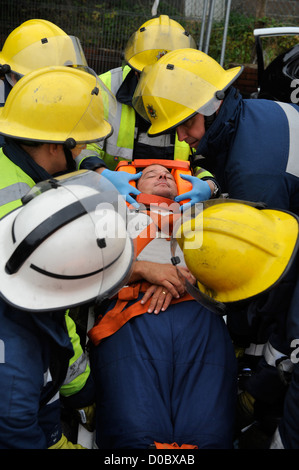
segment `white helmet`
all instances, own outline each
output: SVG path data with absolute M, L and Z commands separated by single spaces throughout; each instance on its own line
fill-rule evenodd
M 95 172 L 89 171 L 82 171 L 60 178 L 53 178 L 36 185 L 23 199 L 23 205 L 0 220 L 0 294 L 7 302 L 19 308 L 32 311 L 47 311 L 63 309 L 111 297 L 126 283 L 130 274 L 134 256 L 133 244 L 126 230 L 126 218 L 127 210 L 125 201 L 112 184 Z

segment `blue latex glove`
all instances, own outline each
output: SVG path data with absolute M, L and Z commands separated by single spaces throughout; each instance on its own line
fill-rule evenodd
M 202 180 L 194 176 L 180 174 L 180 177 L 192 183 L 192 190 L 186 193 L 180 195 L 175 198 L 176 203 L 186 199 L 191 199 L 187 202 L 181 206 L 181 210 L 183 211 L 189 208 L 193 205 L 199 202 L 210 199 L 211 195 L 211 190 L 207 181 Z
M 121 195 L 122 194 L 125 198 L 127 202 L 128 202 L 136 208 L 139 208 L 139 205 L 134 198 L 130 196 L 130 194 L 137 195 L 141 192 L 136 188 L 129 184 L 129 181 L 139 179 L 143 172 L 136 173 L 138 174 L 133 175 L 129 173 L 121 171 L 113 171 L 105 169 L 101 174 L 114 185 Z

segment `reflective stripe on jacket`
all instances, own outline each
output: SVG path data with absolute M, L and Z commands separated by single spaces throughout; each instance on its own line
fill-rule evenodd
M 90 372 L 90 367 L 87 358 L 86 354 L 84 354 L 80 343 L 80 339 L 76 331 L 76 326 L 73 320 L 67 312 L 65 317 L 66 321 L 67 329 L 70 337 L 74 352 L 74 354 L 70 361 L 68 370 L 67 375 L 62 386 L 60 390 L 61 395 L 67 397 L 74 394 L 83 389 L 84 386 L 89 376 Z
M 32 178 L 31 178 L 19 167 L 12 162 L 4 153 L 1 147 L 0 152 L 0 217 L 2 217 L 16 208 L 22 205 L 21 199 L 29 190 L 35 184 Z

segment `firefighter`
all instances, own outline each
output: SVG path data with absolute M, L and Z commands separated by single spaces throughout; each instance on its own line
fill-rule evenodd
M 63 66 L 76 68 L 91 74 L 97 75 L 88 66 L 82 47 L 78 38 L 68 35 L 60 28 L 52 22 L 42 19 L 31 19 L 26 21 L 12 31 L 7 38 L 0 53 L 0 73 L 3 78 L 0 82 L 0 107 L 4 106 L 13 88 L 23 76 L 44 66 Z M 55 167 L 49 170 L 47 162 L 39 162 L 39 166 L 33 166 L 33 162 L 23 157 L 18 145 L 12 148 L 12 141 L 6 141 L 5 135 L 0 134 L 0 145 L 5 147 L 2 151 L 1 165 L 2 171 L 1 178 L 0 217 L 19 205 L 21 196 L 35 183 L 47 177 L 54 172 L 59 171 Z M 72 396 L 74 406 L 79 405 L 75 399 L 77 393 L 85 383 L 89 383 L 89 367 L 82 349 L 74 321 L 68 315 L 67 320 L 70 335 L 73 339 L 73 345 L 75 352 L 74 356 L 71 360 L 69 372 L 61 392 L 68 397 Z M 101 172 L 106 168 L 106 177 L 116 184 L 121 192 L 130 200 L 131 196 L 132 186 L 126 181 L 115 180 L 116 174 L 108 170 L 104 162 L 98 158 L 97 171 Z M 21 111 L 21 104 L 19 100 L 16 111 L 24 121 L 26 126 L 28 109 Z M 74 170 L 79 163 L 73 159 L 68 150 L 68 171 Z M 101 88 L 110 102 L 111 113 L 114 106 L 114 97 L 110 96 L 102 83 L 98 80 Z M 75 158 L 82 151 L 82 144 L 77 148 L 70 149 Z M 102 120 L 102 114 L 99 114 L 99 119 Z M 33 149 L 31 144 L 31 157 Z
M 75 169 L 74 160 L 71 150 L 88 142 L 103 138 L 112 132 L 111 125 L 103 119 L 104 113 L 103 99 L 105 91 L 97 77 L 79 70 L 63 66 L 39 69 L 26 75 L 18 81 L 11 91 L 1 112 L 1 132 L 6 142 L 0 150 L 1 175 L 0 180 L 0 213 L 2 217 L 22 204 L 22 197 L 37 183 L 55 174 L 67 172 Z M 88 396 L 87 405 L 93 404 L 93 383 L 87 358 L 80 342 L 73 319 L 68 314 L 66 319 L 70 335 L 73 341 L 74 355 L 71 359 L 69 371 L 61 390 L 70 408 L 80 408 L 85 404 L 81 397 Z M 78 97 L 78 103 L 73 100 L 74 92 Z M 113 99 L 112 95 L 107 95 L 107 99 Z
M 73 346 L 67 329 L 65 311 L 70 307 L 96 302 L 110 293 L 115 292 L 126 282 L 133 259 L 133 245 L 126 231 L 126 220 L 116 208 L 123 200 L 113 186 L 95 172 L 74 172 L 68 177 L 51 178 L 38 184 L 27 194 L 23 204 L 0 220 L 0 250 L 1 254 L 0 281 L 1 348 L 0 427 L 0 449 L 81 449 L 82 445 L 71 443 L 62 431 L 60 416 L 60 404 L 59 391 L 68 373 L 69 362 L 73 354 Z M 98 122 L 90 131 L 94 137 L 100 137 L 106 131 L 105 124 Z M 96 97 L 93 104 L 93 111 L 99 111 Z M 71 135 L 79 138 L 80 128 Z M 79 84 L 84 89 L 84 81 Z
M 197 154 L 205 157 L 205 166 L 214 173 L 222 188 L 232 198 L 265 203 L 268 207 L 289 210 L 298 215 L 299 211 L 298 171 L 297 166 L 298 106 L 266 100 L 244 100 L 232 85 L 241 72 L 242 66 L 225 70 L 212 58 L 200 51 L 192 49 L 182 49 L 168 53 L 155 64 L 144 69 L 133 98 L 133 104 L 136 110 L 150 122 L 148 134 L 155 137 L 176 128 L 180 140 L 188 142 L 195 149 Z M 290 366 L 290 346 L 285 334 L 286 320 L 295 280 L 295 269 L 270 293 L 262 296 L 256 304 L 252 304 L 249 312 L 228 316 L 228 326 L 235 343 L 243 352 L 241 366 L 251 370 L 242 380 L 240 399 L 240 423 L 250 424 L 256 419 L 267 420 L 267 435 L 272 433 L 282 412 L 282 405 L 287 388 Z
M 198 301 L 216 313 L 223 315 L 233 312 L 240 314 L 245 304 L 252 304 L 262 295 L 283 281 L 292 265 L 297 266 L 299 217 L 287 211 L 267 209 L 258 204 L 227 199 L 223 205 L 215 201 L 205 202 L 201 212 L 180 226 L 172 239 L 173 262 L 180 267 L 180 257 L 175 256 L 178 245 L 183 252 L 185 263 L 197 280 L 196 288 L 186 279 L 186 288 Z M 291 360 L 292 368 L 288 370 L 294 374 L 285 400 L 283 416 L 272 438 L 265 441 L 261 446 L 277 449 L 298 449 L 298 429 L 297 425 L 298 409 L 298 317 L 297 313 L 298 297 L 298 282 L 292 301 L 288 321 L 287 335 L 292 349 Z M 230 238 L 236 235 L 233 245 Z M 252 442 L 250 448 L 255 448 Z
M 140 74 L 145 66 L 154 63 L 167 53 L 173 49 L 195 47 L 195 41 L 190 35 L 179 23 L 165 15 L 150 19 L 140 26 L 127 42 L 124 53 L 126 65 L 108 71 L 99 76 L 116 97 L 117 101 L 117 109 L 115 115 L 110 117 L 114 130 L 113 134 L 98 147 L 90 146 L 81 153 L 82 160 L 85 153 L 90 158 L 92 149 L 99 153 L 109 169 L 115 169 L 120 160 L 132 161 L 139 158 L 160 159 L 169 159 L 192 160 L 191 150 L 188 144 L 179 141 L 175 132 L 155 138 L 148 138 L 147 134 L 148 124 L 141 116 L 136 113 L 132 106 L 132 97 L 138 82 Z M 216 180 L 211 173 L 206 171 L 197 164 L 194 168 L 196 174 L 201 181 L 194 189 L 191 199 L 193 203 L 212 197 L 219 197 L 221 190 Z M 97 158 L 95 157 L 83 162 L 84 168 L 91 169 L 97 164 Z

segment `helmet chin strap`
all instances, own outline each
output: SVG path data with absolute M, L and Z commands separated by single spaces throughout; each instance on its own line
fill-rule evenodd
M 73 158 L 71 150 L 64 145 L 63 147 L 68 171 L 72 172 L 76 170 L 76 164 L 74 158 Z
M 205 131 L 207 131 L 213 123 L 215 120 L 217 115 L 216 111 L 215 113 L 209 116 L 204 116 L 205 127 Z

